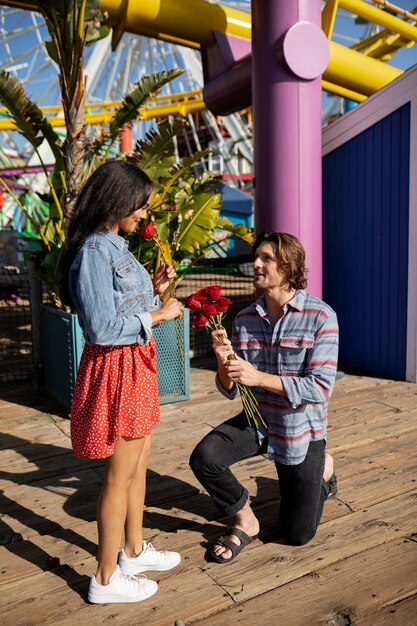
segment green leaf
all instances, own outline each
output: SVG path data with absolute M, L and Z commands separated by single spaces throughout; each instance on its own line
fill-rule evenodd
M 184 128 L 183 121 L 175 120 L 171 123 L 168 121 L 161 122 L 157 127 L 148 132 L 144 140 L 138 141 L 135 148 L 134 157 L 135 162 L 139 167 L 145 171 L 158 188 L 160 179 L 168 177 L 172 168 L 175 163 L 175 148 L 173 138 L 179 134 Z
M 4 107 L 6 107 L 17 128 L 19 133 L 26 138 L 36 150 L 45 138 L 46 139 L 54 155 L 58 169 L 64 169 L 65 165 L 62 144 L 58 134 L 54 130 L 37 105 L 26 96 L 23 85 L 16 77 L 5 70 L 0 70 L 0 101 Z
M 182 74 L 184 70 L 178 69 L 168 71 L 164 71 L 145 76 L 139 80 L 133 90 L 126 94 L 120 107 L 116 109 L 115 114 L 110 124 L 109 134 L 112 141 L 116 139 L 121 129 L 128 123 L 134 120 L 139 116 L 138 109 L 148 100 L 158 92 L 162 86 Z
M 227 218 L 222 218 L 219 225 L 219 229 L 225 230 L 237 236 L 248 243 L 252 245 L 254 242 L 254 237 L 253 230 L 243 224 L 234 224 Z
M 180 249 L 193 253 L 210 240 L 213 232 L 219 222 L 219 212 L 218 208 L 221 203 L 221 194 L 205 193 L 201 193 L 195 197 L 192 214 L 187 216 L 188 219 L 184 219 L 181 224 L 180 231 L 176 239 Z

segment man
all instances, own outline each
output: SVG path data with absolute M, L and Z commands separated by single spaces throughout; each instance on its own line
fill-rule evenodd
M 213 331 L 213 347 L 218 363 L 216 382 L 221 393 L 232 400 L 238 394 L 236 383 L 250 387 L 258 402 L 260 412 L 267 423 L 267 429 L 260 424 L 255 428 L 249 424 L 243 412 L 214 429 L 196 447 L 190 459 L 191 469 L 224 514 L 235 517 L 235 524 L 211 548 L 211 558 L 220 563 L 231 563 L 244 547 L 258 537 L 259 523 L 250 506 L 247 492 L 228 468 L 235 462 L 265 453 L 276 465 L 280 488 L 280 523 L 289 541 L 295 545 L 302 545 L 314 538 L 326 498 L 336 490 L 336 478 L 333 472 L 333 459 L 326 451 L 327 409 L 337 370 L 338 340 L 338 326 L 335 312 L 321 300 L 306 293 L 305 252 L 300 242 L 292 235 L 275 232 L 261 232 L 253 247 L 255 287 L 263 290 L 263 296 L 238 314 L 234 321 L 231 343 L 223 331 Z M 236 359 L 227 358 L 233 352 Z

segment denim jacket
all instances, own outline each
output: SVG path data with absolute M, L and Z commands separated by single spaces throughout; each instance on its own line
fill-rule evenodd
M 69 278 L 70 293 L 76 308 L 85 340 L 88 344 L 113 345 L 146 344 L 152 336 L 152 320 L 150 312 L 160 307 L 160 299 L 154 296 L 153 287 L 149 274 L 128 250 L 128 241 L 110 231 L 106 231 L 90 235 L 77 253 L 71 266 Z

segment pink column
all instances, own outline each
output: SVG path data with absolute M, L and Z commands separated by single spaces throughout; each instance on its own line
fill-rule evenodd
M 252 36 L 253 72 L 252 85 L 254 116 L 255 215 L 256 231 L 271 230 L 291 233 L 299 238 L 306 250 L 309 281 L 308 291 L 320 298 L 322 291 L 322 250 L 321 137 L 321 75 L 329 61 L 329 46 L 321 27 L 321 0 L 252 0 Z

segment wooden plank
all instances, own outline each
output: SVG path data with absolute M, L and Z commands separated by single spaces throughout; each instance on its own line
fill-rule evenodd
M 24 537 L 29 537 L 36 533 L 49 533 L 58 531 L 65 527 L 69 533 L 74 526 L 81 521 L 87 521 L 95 519 L 96 511 L 96 504 L 102 481 L 94 469 L 78 471 L 75 475 L 58 475 L 55 480 L 47 479 L 34 482 L 27 485 L 13 485 L 5 489 L 1 496 L 2 522 L 10 527 L 15 533 L 22 533 Z
M 345 428 L 340 426 L 330 425 L 328 441 L 333 452 L 345 451 L 354 446 L 366 446 L 373 443 L 390 437 L 396 434 L 411 432 L 417 428 L 417 411 L 404 414 L 391 414 L 382 418 L 375 422 L 370 426 L 357 425 L 351 426 Z
M 417 626 L 417 594 L 414 595 L 384 607 L 373 614 L 367 615 L 365 620 L 359 620 L 354 623 L 358 626 L 382 626 L 386 625 L 393 626 Z
M 17 447 L 21 445 L 26 445 L 31 442 L 34 443 L 51 443 L 55 445 L 59 445 L 69 450 L 71 449 L 70 439 L 62 431 L 54 426 L 51 422 L 43 420 L 38 423 L 31 423 L 30 418 L 24 420 L 24 423 L 13 426 L 13 433 L 12 437 L 9 433 L 2 432 L 0 438 L 0 449 L 12 447 Z M 6 426 L 1 422 L 2 430 Z
M 344 373 L 342 376 L 336 379 L 334 394 L 340 395 L 343 394 L 357 393 L 362 390 L 370 390 L 372 393 L 375 389 L 379 389 L 384 386 L 391 385 L 393 381 L 383 378 L 364 376 L 356 376 Z
M 77 625 L 90 626 L 110 622 L 128 626 L 139 623 L 151 626 L 173 626 L 176 619 L 188 620 L 201 619 L 232 604 L 233 600 L 200 568 L 192 567 L 186 572 L 167 578 L 161 582 L 159 592 L 144 602 L 127 604 L 91 605 L 86 602 L 89 580 L 82 567 L 75 569 L 68 566 L 62 566 L 53 572 L 44 572 L 30 578 L 30 584 L 22 589 L 22 582 L 18 581 L 2 587 L 2 618 L 5 624 L 31 624 L 31 626 L 65 624 L 69 626 Z
M 415 457 L 415 451 L 417 447 L 417 428 L 404 433 L 394 434 L 381 440 L 376 441 L 368 445 L 364 448 L 360 446 L 353 446 L 345 450 L 335 453 L 336 467 L 336 471 L 340 473 L 341 478 L 352 479 L 359 474 L 363 474 L 373 469 L 391 468 L 395 472 L 401 464 L 408 464 L 409 460 L 413 461 Z M 333 449 L 329 448 L 332 453 Z
M 349 557 L 396 538 L 410 536 L 415 532 L 417 515 L 417 491 L 397 498 L 339 518 L 320 525 L 316 537 L 306 546 L 300 548 L 272 542 L 263 545 L 258 542 L 251 544 L 240 554 L 238 559 L 226 567 L 212 563 L 206 566 L 211 577 L 232 594 L 236 601 L 242 602 L 256 595 L 263 593 L 329 565 L 342 562 Z
M 31 483 L 40 479 L 44 480 L 49 477 L 67 474 L 90 469 L 93 467 L 101 467 L 105 464 L 103 460 L 92 461 L 87 459 L 78 458 L 69 453 L 68 449 L 58 445 L 53 445 L 52 439 L 50 444 L 40 444 L 32 443 L 12 448 L 0 450 L 0 467 L 7 468 L 7 471 L 0 471 L 0 476 L 2 480 L 15 484 L 26 484 Z
M 245 625 L 258 623 L 260 615 L 264 624 L 284 624 L 288 626 L 300 626 L 300 624 L 352 624 L 363 618 L 368 626 L 367 617 L 379 608 L 389 606 L 417 593 L 417 544 L 411 541 L 396 540 L 370 549 L 327 568 L 314 571 L 290 583 L 281 585 L 268 594 L 267 599 L 262 595 L 245 602 L 236 596 L 238 604 L 209 618 L 197 621 L 197 623 L 206 626 L 218 626 Z M 395 577 L 387 576 L 387 562 L 391 571 L 395 572 Z M 271 571 L 271 579 L 275 574 Z

